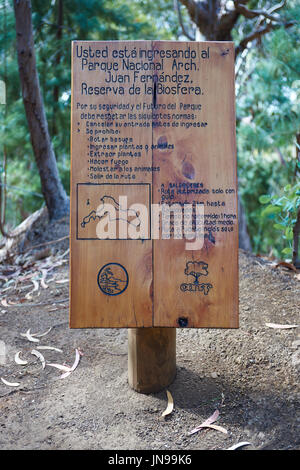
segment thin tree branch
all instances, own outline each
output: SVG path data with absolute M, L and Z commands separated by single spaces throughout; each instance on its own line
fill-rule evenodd
M 286 0 L 283 0 L 282 2 L 275 5 L 269 9 L 269 13 L 271 14 L 280 9 L 284 7 L 286 3 Z
M 288 28 L 297 24 L 293 21 L 289 21 L 291 22 L 283 23 L 277 23 L 275 24 L 271 22 L 269 23 L 265 26 L 254 31 L 243 39 L 240 43 L 236 48 L 235 51 L 235 55 L 237 58 L 237 55 L 241 53 L 247 47 L 249 43 L 255 40 L 259 39 L 267 33 L 281 26 Z
M 242 90 L 244 86 L 252 75 L 256 68 L 256 62 L 255 60 L 254 64 L 248 72 L 242 78 L 239 85 L 237 81 L 237 95 L 235 96 L 239 97 Z M 245 49 L 244 53 L 245 52 L 246 52 L 245 57 L 246 57 L 247 53 L 248 55 L 249 49 Z M 241 60 L 246 63 L 245 59 Z M 237 79 L 237 75 L 236 73 L 236 77 Z M 243 58 L 243 53 L 242 56 Z
M 240 5 L 238 1 L 234 2 L 237 13 L 238 12 L 248 19 L 252 19 L 259 16 L 263 16 L 263 17 L 276 22 L 281 21 L 281 17 L 276 17 L 272 15 L 267 11 L 263 10 L 251 10 L 246 7 L 242 5 Z
M 275 149 L 279 157 L 281 164 L 284 164 L 282 165 L 286 166 L 286 162 L 281 151 L 277 146 Z
M 182 32 L 189 40 L 194 41 L 195 41 L 195 38 L 190 35 L 186 29 L 183 20 L 180 5 L 179 0 L 174 0 L 174 6 L 175 10 L 177 10 L 179 22 L 182 30 Z
M 42 24 L 46 24 L 48 26 L 55 27 L 57 29 L 66 30 L 73 34 L 75 33 L 74 29 L 66 25 L 61 25 L 54 23 L 52 23 L 44 19 L 43 19 L 39 22 Z
M 20 252 L 20 254 L 25 254 L 23 253 L 29 252 L 35 249 L 52 244 L 54 244 L 69 238 L 69 235 L 67 235 L 58 239 L 52 240 L 42 243 L 32 246 L 30 248 L 23 250 L 25 251 Z

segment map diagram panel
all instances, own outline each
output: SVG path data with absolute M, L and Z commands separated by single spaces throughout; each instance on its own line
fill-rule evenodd
M 101 240 L 112 239 L 108 234 L 109 230 L 117 235 L 113 239 L 120 240 L 134 240 L 138 239 L 147 240 L 151 239 L 151 185 L 148 183 L 131 183 L 127 184 L 111 183 L 96 184 L 90 183 L 77 183 L 77 240 Z

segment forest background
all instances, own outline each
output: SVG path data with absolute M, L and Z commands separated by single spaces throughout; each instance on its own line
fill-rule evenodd
M 299 32 L 300 3 L 296 0 L 278 2 L 258 1 L 234 1 L 216 0 L 197 2 L 193 0 L 31 0 L 32 30 L 39 83 L 48 125 L 49 135 L 61 181 L 65 190 L 69 195 L 70 175 L 70 109 L 71 41 L 76 39 L 85 40 L 126 40 L 130 39 L 183 40 L 234 40 L 236 47 L 236 106 L 239 191 L 246 222 L 249 239 L 242 241 L 241 246 L 252 249 L 254 253 L 265 254 L 293 262 L 296 266 L 300 265 L 298 251 L 300 220 L 300 66 Z M 32 133 L 24 108 L 17 53 L 16 20 L 20 1 L 0 0 L 0 81 L 0 152 L 1 228 L 7 233 L 47 201 L 40 177 L 41 173 L 32 144 Z M 30 1 L 22 2 L 30 7 Z

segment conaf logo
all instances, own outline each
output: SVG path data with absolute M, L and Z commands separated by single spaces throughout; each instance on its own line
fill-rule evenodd
M 185 268 L 184 273 L 188 276 L 192 276 L 194 279 L 193 283 L 182 283 L 180 286 L 181 291 L 186 292 L 203 292 L 206 296 L 210 290 L 214 286 L 210 283 L 202 283 L 198 281 L 201 276 L 208 276 L 208 264 L 202 261 L 188 261 Z

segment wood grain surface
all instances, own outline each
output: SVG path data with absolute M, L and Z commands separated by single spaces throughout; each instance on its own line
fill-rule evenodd
M 73 41 L 72 52 L 71 192 L 70 328 L 103 327 L 216 327 L 233 328 L 238 326 L 238 240 L 234 84 L 234 43 L 213 42 L 121 41 Z M 204 244 L 201 249 L 187 250 L 186 239 L 175 239 L 172 233 L 169 239 L 153 239 L 154 229 L 139 239 L 130 239 L 130 233 L 138 232 L 141 216 L 139 210 L 130 210 L 124 220 L 125 206 L 121 197 L 127 196 L 127 207 L 141 203 L 148 211 L 146 218 L 149 228 L 154 219 L 150 204 L 204 204 Z M 99 227 L 103 220 L 105 203 L 111 203 L 116 209 L 116 239 L 99 238 Z
M 128 330 L 128 380 L 130 387 L 141 393 L 156 393 L 172 383 L 176 375 L 176 328 L 133 328 Z
M 198 114 L 199 120 L 206 127 L 191 127 L 187 129 L 181 127 L 167 128 L 162 131 L 160 127 L 153 129 L 153 142 L 163 139 L 175 146 L 174 151 L 154 150 L 153 155 L 154 165 L 160 163 L 160 173 L 154 173 L 153 184 L 154 202 L 159 202 L 161 197 L 160 188 L 163 183 L 165 188 L 170 183 L 201 183 L 210 190 L 210 194 L 175 194 L 176 201 L 187 202 L 203 202 L 205 215 L 236 214 L 237 204 L 234 91 L 234 48 L 232 43 L 191 44 L 198 52 L 198 56 L 209 47 L 210 60 L 202 60 L 199 65 L 199 70 L 189 72 L 191 83 L 198 84 L 203 88 L 203 95 L 197 96 L 191 94 L 187 97 L 175 95 L 172 100 L 180 111 L 180 103 L 194 104 L 201 103 L 201 110 Z M 178 326 L 183 325 L 193 327 L 236 327 L 238 310 L 238 270 L 237 265 L 238 239 L 237 218 L 232 225 L 213 224 L 207 226 L 207 231 L 204 246 L 200 251 L 189 251 L 185 249 L 185 240 L 154 240 L 154 326 Z M 194 283 L 195 276 L 185 274 L 187 263 L 194 263 L 196 269 L 202 266 L 196 263 L 203 262 L 207 264 L 207 269 L 198 281 L 213 285 L 206 295 L 201 292 L 191 290 L 181 291 L 180 286 L 184 283 L 189 286 Z M 156 42 L 154 48 L 169 49 L 173 43 Z M 168 95 L 160 95 L 157 103 L 168 103 L 170 99 Z M 212 194 L 212 189 L 217 190 L 221 189 L 223 193 Z M 225 206 L 217 207 L 209 204 L 225 203 Z M 234 193 L 226 194 L 225 191 L 234 189 Z M 233 232 L 221 231 L 233 227 Z M 207 221 L 212 222 L 217 219 L 212 218 Z

